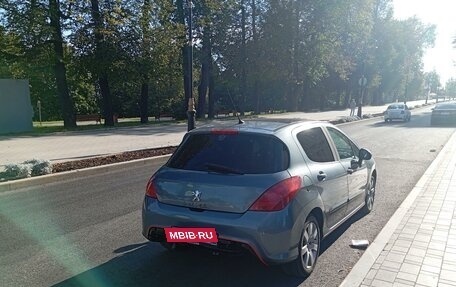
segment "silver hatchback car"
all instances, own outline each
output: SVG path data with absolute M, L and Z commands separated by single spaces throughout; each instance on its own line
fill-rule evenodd
M 148 182 L 142 211 L 143 235 L 151 241 L 160 242 L 168 249 L 180 248 L 183 244 L 170 242 L 165 232 L 167 228 L 214 228 L 218 238 L 217 242 L 201 242 L 196 244 L 221 251 L 230 252 L 252 251 L 264 264 L 281 264 L 288 274 L 305 277 L 314 270 L 320 250 L 321 240 L 360 209 L 370 213 L 373 207 L 377 174 L 375 162 L 368 150 L 359 147 L 345 134 L 334 125 L 320 122 L 291 122 L 250 121 L 240 124 L 216 125 L 199 128 L 186 134 L 181 144 L 166 164 L 157 171 Z

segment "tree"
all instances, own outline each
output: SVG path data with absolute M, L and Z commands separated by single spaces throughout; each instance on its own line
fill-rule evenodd
M 57 91 L 60 101 L 62 114 L 65 128 L 69 128 L 76 127 L 76 120 L 74 110 L 74 105 L 68 88 L 66 67 L 64 61 L 64 43 L 62 35 L 61 18 L 60 0 L 49 0 L 49 15 L 50 19 L 49 24 L 52 32 L 52 41 L 53 45 L 55 62 L 54 67 Z

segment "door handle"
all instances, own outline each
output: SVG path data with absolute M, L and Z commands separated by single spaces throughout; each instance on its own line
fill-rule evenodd
M 325 180 L 327 176 L 323 171 L 320 171 L 318 175 L 317 176 L 318 181 L 320 181 L 320 182 Z
M 352 174 L 354 171 L 354 169 L 348 168 L 347 171 L 348 174 Z

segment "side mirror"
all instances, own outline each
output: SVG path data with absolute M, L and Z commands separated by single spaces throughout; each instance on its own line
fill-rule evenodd
M 362 148 L 359 150 L 359 154 L 358 156 L 360 160 L 360 161 L 365 160 L 370 160 L 372 158 L 372 154 L 369 150 Z

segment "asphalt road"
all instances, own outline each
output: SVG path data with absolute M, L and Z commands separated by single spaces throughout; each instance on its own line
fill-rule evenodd
M 305 280 L 287 277 L 277 268 L 264 267 L 252 256 L 233 257 L 227 256 L 214 256 L 209 252 L 193 248 L 177 253 L 166 252 L 157 244 L 149 243 L 142 237 L 140 225 L 141 220 L 140 207 L 147 179 L 160 163 L 146 167 L 126 170 L 120 169 L 110 173 L 98 174 L 83 178 L 0 194 L 0 286 L 338 286 L 359 258 L 362 251 L 348 247 L 352 239 L 367 239 L 372 241 L 410 191 L 454 131 L 454 128 L 434 128 L 429 126 L 430 108 L 415 112 L 411 122 L 385 124 L 379 118 L 339 126 L 354 138 L 361 146 L 369 148 L 375 156 L 379 175 L 375 207 L 372 213 L 363 217 L 358 214 L 324 241 L 322 253 L 315 272 Z

